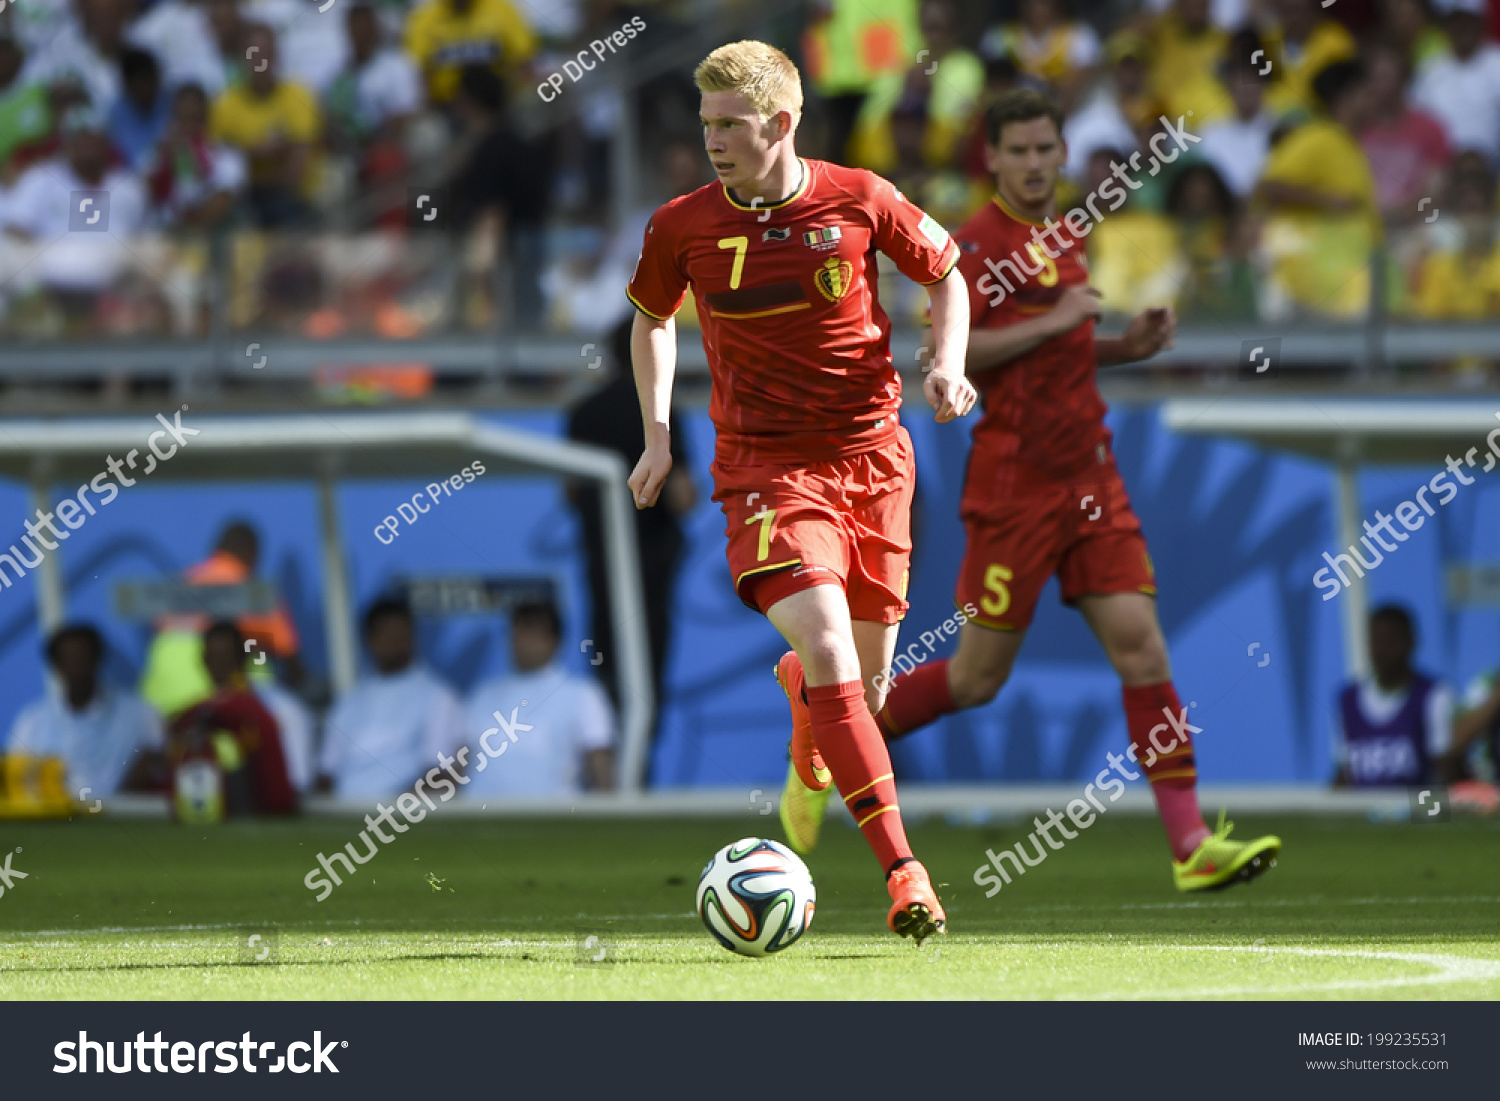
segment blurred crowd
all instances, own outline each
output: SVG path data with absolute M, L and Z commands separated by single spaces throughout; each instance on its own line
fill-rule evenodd
M 613 789 L 616 724 L 612 702 L 597 679 L 568 672 L 560 659 L 561 616 L 551 600 L 524 600 L 510 609 L 510 671 L 482 680 L 463 695 L 419 657 L 416 616 L 401 596 L 385 596 L 366 608 L 360 625 L 368 669 L 354 686 L 338 695 L 319 720 L 309 707 L 298 634 L 284 606 L 215 621 L 198 614 L 164 616 L 155 623 L 140 683 L 132 689 L 106 683 L 104 637 L 94 625 L 76 622 L 57 629 L 44 644 L 50 682 L 0 739 L 0 817 L 67 813 L 123 792 L 162 794 L 182 821 L 295 813 L 304 795 L 316 793 L 365 802 L 396 797 L 434 769 L 450 770 L 465 801 L 491 802 Z M 257 579 L 260 545 L 252 526 L 236 521 L 226 526 L 210 555 L 182 578 L 188 585 L 239 586 Z
M 989 198 L 993 186 L 985 171 L 981 119 L 987 103 L 1010 86 L 1029 85 L 1052 94 L 1066 110 L 1067 168 L 1059 204 L 1065 210 L 1123 168 L 1130 179 L 1126 201 L 1089 235 L 1090 270 L 1108 311 L 1128 314 L 1170 302 L 1185 319 L 1199 321 L 1363 316 L 1377 299 L 1394 316 L 1475 321 L 1500 315 L 1500 255 L 1494 229 L 1500 130 L 1500 23 L 1486 0 L 1390 0 L 1325 4 L 1315 0 L 1154 0 L 1105 8 L 1056 0 L 1021 0 L 990 20 L 983 6 L 937 0 L 833 3 L 827 20 L 810 28 L 807 59 L 827 108 L 830 151 L 884 174 L 951 228 Z M 1151 140 L 1170 125 L 1190 133 L 1191 151 L 1163 170 L 1146 175 Z M 1463 381 L 1482 382 L 1484 364 L 1455 364 Z M 905 19 L 905 38 L 885 33 Z
M 544 326 L 560 331 L 608 332 L 628 308 L 622 295 L 646 219 L 659 202 L 709 181 L 689 72 L 703 49 L 692 28 L 745 6 L 653 0 L 35 0 L 0 11 L 0 330 L 22 335 L 205 332 L 210 269 L 224 271 L 228 324 L 323 338 L 354 332 L 401 339 L 447 327 Z M 811 0 L 763 27 L 802 65 L 807 95 L 801 149 L 884 174 L 951 228 L 988 198 L 980 118 L 994 96 L 1019 84 L 1049 90 L 1066 109 L 1069 156 L 1064 200 L 1085 195 L 1172 121 L 1193 136 L 1192 153 L 1136 185 L 1090 240 L 1090 264 L 1108 309 L 1126 314 L 1168 300 L 1189 320 L 1362 316 L 1376 299 L 1394 316 L 1463 321 L 1500 315 L 1500 247 L 1493 232 L 1500 150 L 1500 24 L 1490 0 L 1313 0 Z M 611 81 L 595 73 L 559 89 L 542 83 L 588 46 L 633 22 L 645 30 L 595 67 L 631 66 L 653 51 L 672 60 Z M 641 134 L 635 210 L 620 206 L 620 132 Z M 412 231 L 416 193 L 441 215 L 439 235 Z M 79 192 L 109 194 L 80 212 Z M 202 234 L 226 230 L 216 254 Z M 108 235 L 89 234 L 102 211 Z M 915 314 L 920 295 L 895 300 Z

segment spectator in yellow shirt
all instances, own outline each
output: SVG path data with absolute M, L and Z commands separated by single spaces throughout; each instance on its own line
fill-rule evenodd
M 277 62 L 277 43 L 273 31 L 262 24 L 247 26 L 243 82 L 227 90 L 214 102 L 210 119 L 210 137 L 243 152 L 249 163 L 249 205 L 256 223 L 263 228 L 284 228 L 306 223 L 311 217 L 311 201 L 317 185 L 317 147 L 322 131 L 321 112 L 315 95 L 303 86 L 280 79 Z
M 1066 113 L 1070 113 L 1090 84 L 1101 53 L 1101 45 L 1096 34 L 1087 23 L 1067 19 L 1062 0 L 1020 0 L 1019 22 L 996 25 L 986 33 L 981 42 L 981 52 L 986 58 L 1009 56 L 1024 74 L 1046 82 L 1054 90 Z
M 1438 240 L 1437 247 L 1421 261 L 1416 277 L 1413 306 L 1417 315 L 1425 319 L 1484 320 L 1500 316 L 1500 250 L 1497 246 L 1495 228 L 1495 178 L 1481 154 L 1469 150 L 1456 161 L 1447 195 L 1443 197 L 1443 222 L 1432 225 L 1430 235 Z
M 1320 0 L 1274 0 L 1273 6 L 1280 25 L 1263 36 L 1267 55 L 1273 66 L 1273 83 L 1267 97 L 1268 104 L 1277 115 L 1315 112 L 1318 104 L 1312 85 L 1313 78 L 1332 63 L 1355 58 L 1358 52 L 1356 40 L 1344 26 L 1324 16 Z
M 1188 110 L 1194 110 L 1195 129 L 1232 114 L 1231 98 L 1218 76 L 1228 42 L 1228 33 L 1210 23 L 1209 0 L 1175 0 L 1174 6 L 1154 20 L 1149 37 L 1149 76 L 1151 92 L 1164 106 L 1164 112 L 1170 117 L 1186 116 Z
M 537 52 L 537 40 L 529 25 L 509 0 L 428 0 L 412 12 L 406 23 L 405 47 L 426 77 L 430 101 L 446 105 L 457 91 L 461 70 L 468 65 L 487 65 L 509 82 L 516 70 Z
M 1367 93 L 1362 68 L 1357 61 L 1339 61 L 1322 69 L 1312 80 L 1313 91 L 1327 111 L 1293 130 L 1273 146 L 1254 196 L 1259 206 L 1269 212 L 1262 243 L 1273 260 L 1273 274 L 1295 308 L 1349 317 L 1360 313 L 1369 305 L 1369 256 L 1381 230 L 1373 175 L 1356 133 L 1367 113 Z

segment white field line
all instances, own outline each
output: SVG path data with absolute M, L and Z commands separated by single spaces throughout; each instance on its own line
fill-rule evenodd
M 1349 979 L 1293 984 L 1229 986 L 1130 991 L 1090 992 L 1083 1000 L 1120 1000 L 1156 999 L 1177 1000 L 1243 995 L 1301 994 L 1314 992 L 1427 986 L 1461 982 L 1483 982 L 1500 980 L 1500 962 L 1438 953 L 1381 952 L 1333 949 L 1173 945 L 1161 947 L 1163 951 L 1245 952 L 1259 954 L 1401 962 L 1433 968 L 1428 974 Z

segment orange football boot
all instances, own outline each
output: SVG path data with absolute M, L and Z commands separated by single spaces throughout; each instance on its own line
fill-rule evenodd
M 813 737 L 809 708 L 804 698 L 805 680 L 803 666 L 794 651 L 789 651 L 779 660 L 775 671 L 776 679 L 789 700 L 792 717 L 792 736 L 789 749 L 792 766 L 801 782 L 814 792 L 826 790 L 832 781 L 832 775 L 820 754 Z
M 888 916 L 888 924 L 892 931 L 903 937 L 911 936 L 919 946 L 929 935 L 946 933 L 946 917 L 924 866 L 915 860 L 899 866 L 888 878 L 887 885 L 893 904 Z

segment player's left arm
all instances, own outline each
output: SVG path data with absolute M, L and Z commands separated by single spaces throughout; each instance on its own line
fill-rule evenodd
M 1120 337 L 1097 338 L 1095 343 L 1097 362 L 1100 367 L 1140 361 L 1151 357 L 1161 350 L 1172 346 L 1176 330 L 1176 317 L 1171 306 L 1146 309 L 1132 318 L 1124 333 Z
M 976 402 L 976 391 L 964 374 L 969 322 L 968 289 L 956 263 L 941 280 L 929 286 L 932 331 L 929 338 L 932 348 L 931 365 L 924 380 L 924 393 L 940 424 L 967 414 Z
M 964 371 L 969 322 L 969 303 L 966 282 L 958 269 L 959 249 L 945 227 L 903 197 L 890 182 L 865 172 L 864 179 L 873 186 L 863 197 L 872 224 L 874 244 L 891 259 L 902 274 L 929 289 L 932 330 L 928 340 L 933 349 L 923 388 L 939 424 L 967 414 L 978 398 Z

